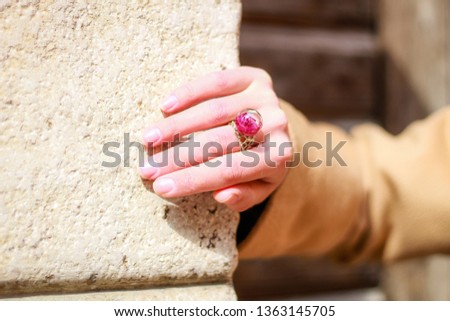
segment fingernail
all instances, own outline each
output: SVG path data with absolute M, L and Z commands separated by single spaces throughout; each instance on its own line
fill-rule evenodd
M 156 193 L 162 195 L 170 193 L 175 187 L 175 183 L 174 183 L 173 179 L 169 178 L 162 178 L 160 179 L 155 181 L 153 185 L 153 188 Z
M 143 167 L 139 167 L 139 172 L 141 176 L 142 177 L 148 179 L 153 179 L 157 176 L 158 172 L 158 169 L 146 163 Z
M 156 143 L 162 136 L 161 131 L 157 128 L 153 128 L 146 132 L 144 136 L 144 140 L 148 143 Z
M 232 192 L 226 191 L 223 192 L 216 195 L 216 200 L 221 203 L 232 204 L 236 203 L 238 200 L 239 199 L 238 195 Z
M 167 112 L 174 108 L 176 105 L 178 101 L 176 97 L 172 95 L 170 95 L 164 100 L 161 107 L 163 111 Z

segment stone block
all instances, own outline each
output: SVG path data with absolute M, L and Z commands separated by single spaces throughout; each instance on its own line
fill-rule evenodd
M 140 142 L 143 128 L 163 117 L 159 109 L 162 98 L 175 87 L 188 80 L 209 72 L 238 66 L 237 35 L 240 16 L 240 4 L 237 0 L 205 1 L 143 1 L 48 1 L 0 1 L 0 154 L 0 296 L 49 292 L 76 292 L 102 290 L 147 288 L 167 285 L 216 282 L 227 282 L 236 264 L 235 231 L 239 216 L 216 204 L 209 193 L 187 198 L 164 200 L 153 194 L 149 184 L 141 180 L 136 171 L 139 158 L 138 148 L 132 146 L 128 155 L 125 141 Z M 117 147 L 109 148 L 121 158 L 118 166 L 105 166 L 115 159 L 103 153 L 104 144 L 114 141 Z
M 79 293 L 63 294 L 54 295 L 56 294 L 33 295 L 25 297 L 21 297 L 20 300 L 33 301 L 175 301 L 188 301 L 197 300 L 206 301 L 229 300 L 236 300 L 236 294 L 231 284 L 198 284 L 200 285 L 164 287 L 140 290 L 112 291 L 106 291 Z M 5 300 L 18 300 L 13 297 Z

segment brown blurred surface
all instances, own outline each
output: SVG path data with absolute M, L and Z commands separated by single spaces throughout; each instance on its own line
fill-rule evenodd
M 268 260 L 260 260 L 242 261 L 234 275 L 234 286 L 240 300 L 271 300 L 284 299 L 321 293 L 374 287 L 378 285 L 379 269 L 377 265 L 366 265 L 351 267 L 336 264 L 324 259 L 304 259 L 293 257 L 287 257 Z
M 377 76 L 377 53 L 374 38 L 369 34 L 364 32 L 348 31 L 342 32 L 318 30 L 305 30 L 282 27 L 251 25 L 247 24 L 242 26 L 241 44 L 241 60 L 243 64 L 249 64 L 260 67 L 268 71 L 274 79 L 274 87 L 277 94 L 302 110 L 307 116 L 317 118 L 328 118 L 351 117 L 366 118 L 372 116 L 375 106 L 375 80 Z
M 345 118 L 370 119 L 375 115 L 378 101 L 376 95 L 380 74 L 380 59 L 375 39 L 374 14 L 373 2 L 369 0 L 346 0 L 342 1 L 324 0 L 293 0 L 271 1 L 243 0 L 243 18 L 241 30 L 240 52 L 241 64 L 263 68 L 273 76 L 275 89 L 278 95 L 296 106 L 311 119 L 327 119 Z
M 245 23 L 250 22 L 275 23 L 286 25 L 298 25 L 303 28 L 308 27 L 356 28 L 361 28 L 368 29 L 373 27 L 374 21 L 374 4 L 372 0 L 340 0 L 338 1 L 328 0 L 243 0 L 243 19 Z

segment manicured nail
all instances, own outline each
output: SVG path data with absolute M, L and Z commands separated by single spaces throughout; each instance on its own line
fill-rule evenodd
M 221 203 L 230 204 L 230 205 L 235 203 L 237 202 L 239 198 L 238 195 L 232 192 L 228 191 L 223 191 L 225 192 L 218 193 L 216 196 L 216 200 Z
M 147 163 L 142 167 L 139 167 L 139 172 L 141 176 L 142 177 L 146 179 L 153 179 L 157 176 L 158 172 L 158 168 L 156 168 Z
M 144 138 L 145 142 L 150 143 L 155 143 L 159 140 L 160 140 L 162 136 L 161 132 L 158 128 L 155 128 L 151 129 L 145 133 Z
M 175 187 L 175 183 L 174 183 L 173 179 L 169 178 L 162 178 L 160 179 L 155 181 L 153 185 L 153 188 L 156 193 L 162 195 L 170 193 Z
M 171 95 L 164 100 L 161 107 L 164 112 L 166 112 L 170 111 L 175 107 L 178 102 L 177 98 L 175 96 Z

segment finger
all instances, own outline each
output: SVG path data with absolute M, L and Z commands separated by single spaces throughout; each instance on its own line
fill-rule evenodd
M 200 102 L 217 97 L 221 97 L 237 93 L 245 90 L 256 78 L 263 82 L 271 82 L 270 78 L 267 73 L 259 69 L 250 67 L 242 67 L 234 69 L 211 73 L 198 79 L 191 81 L 176 89 L 163 101 L 161 109 L 166 113 L 171 113 L 178 112 Z
M 199 164 L 228 153 L 236 152 L 240 150 L 238 139 L 234 130 L 230 125 L 213 128 L 196 134 L 187 141 L 164 151 L 153 154 L 139 171 L 143 178 L 153 180 L 160 176 L 170 173 L 174 171 Z M 276 130 L 283 129 L 284 114 L 279 115 L 279 110 L 267 107 L 260 110 L 263 116 L 269 120 L 264 124 L 262 129 L 255 135 L 255 142 L 263 142 L 266 135 L 270 133 L 274 134 Z
M 234 130 L 231 126 L 225 125 L 192 135 L 189 140 L 161 152 L 149 156 L 148 160 L 140 170 L 140 173 L 143 178 L 153 180 L 160 176 L 188 167 L 194 166 L 225 154 L 239 151 L 240 149 Z
M 270 163 L 264 156 L 264 147 L 259 146 L 248 151 L 227 154 L 196 166 L 183 169 L 157 178 L 153 184 L 153 188 L 157 194 L 166 197 L 177 197 L 195 194 L 203 192 L 217 190 L 229 186 L 260 179 L 265 179 L 270 178 L 272 182 L 277 180 L 283 168 L 277 168 L 283 158 L 273 156 Z
M 254 97 L 255 96 L 245 92 L 234 95 L 210 100 L 197 105 L 182 112 L 175 114 L 164 119 L 144 131 L 143 139 L 146 145 L 157 146 L 164 142 L 172 142 L 177 136 L 182 137 L 191 133 L 219 126 L 227 123 L 236 117 L 238 112 L 246 108 L 259 109 L 258 102 Z
M 195 134 L 187 141 L 163 151 L 149 156 L 148 160 L 139 171 L 143 178 L 153 180 L 160 176 L 185 168 L 197 165 L 218 157 L 231 153 L 240 151 L 240 146 L 234 130 L 230 125 L 225 125 Z M 264 137 L 261 130 L 255 137 L 255 142 L 262 142 Z
M 214 192 L 213 196 L 217 202 L 227 205 L 231 209 L 235 211 L 241 212 L 246 210 L 263 201 L 274 191 L 277 185 L 258 180 L 229 187 Z

